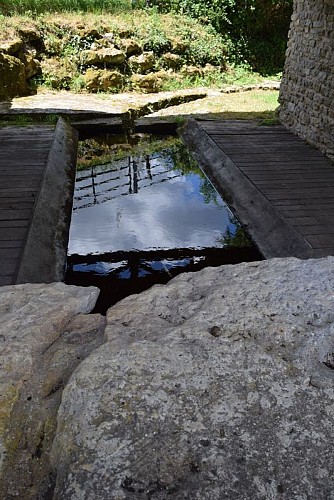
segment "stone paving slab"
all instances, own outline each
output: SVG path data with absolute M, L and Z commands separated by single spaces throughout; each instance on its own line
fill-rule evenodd
M 114 116 L 119 117 L 130 112 L 135 118 L 167 108 L 207 97 L 213 97 L 232 93 L 256 90 L 279 90 L 279 82 L 268 81 L 259 84 L 247 85 L 225 85 L 220 89 L 200 88 L 156 93 L 152 94 L 136 93 L 137 92 L 114 94 L 77 94 L 66 91 L 52 91 L 44 92 L 31 96 L 14 98 L 10 101 L 0 102 L 0 116 L 18 114 L 60 114 L 69 116 L 74 115 L 80 119 L 102 116 Z
M 162 92 L 154 94 L 131 93 L 113 94 L 100 94 L 96 95 L 88 94 L 76 94 L 68 92 L 47 92 L 25 97 L 21 97 L 15 98 L 10 101 L 0 102 L 0 116 L 19 114 L 60 114 L 69 116 L 74 115 L 79 118 L 99 116 L 118 116 L 125 115 L 129 112 L 137 117 L 172 105 L 180 104 L 194 100 L 203 98 L 207 96 L 207 90 L 190 89 L 176 92 Z

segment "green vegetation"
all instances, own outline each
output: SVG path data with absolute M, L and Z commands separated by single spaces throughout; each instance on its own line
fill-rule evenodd
M 228 66 L 228 71 L 219 71 L 214 68 L 210 69 L 203 74 L 194 76 L 172 75 L 167 80 L 162 83 L 162 90 L 166 91 L 170 91 L 189 88 L 204 87 L 213 88 L 221 88 L 227 85 L 248 85 L 261 83 L 264 79 L 259 73 L 252 71 L 247 65 L 233 65 Z
M 230 247 L 237 247 L 241 248 L 245 247 L 252 246 L 252 244 L 247 234 L 243 228 L 239 224 L 237 220 L 231 215 L 230 223 L 236 225 L 236 229 L 234 234 L 228 226 L 223 236 L 217 240 L 217 241 L 225 246 Z
M 5 116 L 0 118 L 0 127 L 11 126 L 23 127 L 27 126 L 38 125 L 54 125 L 57 123 L 59 116 L 51 114 L 37 116 L 36 114 L 31 115 L 27 114 L 17 114 Z
M 278 105 L 278 91 L 272 91 L 268 90 L 264 91 L 258 90 L 232 93 L 227 94 L 221 93 L 209 97 L 173 107 L 169 107 L 158 112 L 160 118 L 171 119 L 175 116 L 186 118 L 190 116 L 194 118 L 199 118 L 203 117 L 213 119 L 255 119 L 260 121 L 260 124 L 277 124 L 276 110 Z
M 204 24 L 211 24 L 217 32 L 225 36 L 230 45 L 229 49 L 230 61 L 249 64 L 255 70 L 267 74 L 275 73 L 283 68 L 287 37 L 293 4 L 293 0 L 167 0 L 163 2 L 159 0 L 151 0 L 151 5 L 155 5 L 160 12 L 173 12 L 185 14 L 200 20 Z
M 137 44 L 141 51 L 153 53 L 153 63 L 150 69 L 137 72 L 154 75 L 151 85 L 158 90 L 173 90 L 197 86 L 218 86 L 224 83 L 254 81 L 258 81 L 260 75 L 251 75 L 250 67 L 228 65 L 228 49 L 224 39 L 210 26 L 203 25 L 197 20 L 177 14 L 159 14 L 154 10 L 140 10 L 111 15 L 70 14 L 47 14 L 36 17 L 8 17 L 3 19 L 0 34 L 0 43 L 19 38 L 23 26 L 39 33 L 41 40 L 35 44 L 41 65 L 41 73 L 34 78 L 35 85 L 40 85 L 59 90 L 63 89 L 77 92 L 88 89 L 92 86 L 87 80 L 86 75 L 89 68 L 100 71 L 117 71 L 118 81 L 117 85 L 93 84 L 91 91 L 96 92 L 107 88 L 114 92 L 133 89 L 145 90 L 145 85 L 131 79 L 133 69 L 129 60 L 117 66 L 100 63 L 87 66 L 82 57 L 83 51 L 97 50 L 112 46 L 124 51 L 124 39 L 131 39 L 133 44 Z M 120 72 L 125 78 L 119 77 Z
M 136 136 L 124 136 L 122 141 L 118 135 L 115 139 L 115 143 L 112 142 L 108 144 L 103 136 L 99 139 L 88 139 L 79 142 L 78 153 L 77 170 L 83 170 L 98 165 L 107 165 L 110 169 L 110 163 L 126 158 L 129 156 L 140 157 L 154 153 L 165 153 L 172 156 L 176 163 L 179 164 L 181 160 L 179 157 L 180 153 L 181 140 L 172 136 L 168 137 L 156 137 L 148 134 L 139 138 Z M 183 147 L 182 151 L 186 150 Z
M 124 27 L 128 21 L 143 44 L 144 50 L 152 50 L 160 56 L 171 41 L 161 24 L 162 14 L 183 16 L 174 20 L 172 27 L 180 36 L 188 40 L 192 28 L 189 18 L 196 19 L 203 28 L 203 37 L 197 38 L 182 52 L 188 61 L 194 61 L 198 64 L 218 64 L 221 59 L 221 47 L 223 42 L 225 61 L 231 64 L 246 66 L 263 74 L 272 74 L 282 70 L 293 0 L 165 0 L 151 0 L 147 2 L 143 0 L 0 0 L 0 13 L 4 16 L 27 15 L 38 20 L 42 14 L 54 12 L 63 14 L 92 12 L 90 22 L 94 21 L 94 17 L 102 13 L 104 17 L 117 14 L 124 17 Z M 142 14 L 146 15 L 147 27 L 141 23 Z M 101 24 L 101 20 L 96 19 L 97 24 Z M 208 45 L 211 49 L 208 54 Z
M 12 15 L 30 14 L 35 16 L 39 14 L 55 12 L 90 12 L 99 13 L 103 12 L 116 13 L 123 12 L 131 9 L 131 0 L 1 0 L 0 5 L 0 13 L 7 16 Z

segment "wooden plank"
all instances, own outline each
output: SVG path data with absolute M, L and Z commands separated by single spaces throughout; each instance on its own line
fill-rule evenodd
M 310 245 L 314 248 L 316 249 L 321 248 L 330 248 L 332 252 L 334 249 L 334 234 L 332 235 L 308 235 L 305 238 Z
M 15 283 L 14 275 L 6 276 L 1 276 L 1 273 L 0 275 L 0 286 L 4 286 L 16 284 Z
M 320 218 L 324 216 L 329 216 L 334 218 L 334 204 L 317 205 L 314 209 L 313 206 L 306 205 L 302 206 L 298 205 L 298 206 L 291 205 L 293 206 L 287 208 L 281 207 L 280 211 L 286 218 L 299 217 L 315 217 Z
M 2 199 L 0 196 L 0 210 L 4 209 L 13 209 L 17 210 L 32 209 L 34 205 L 35 201 L 31 196 L 27 197 L 22 196 L 22 198 L 18 197 L 14 198 L 7 198 L 3 197 Z
M 23 240 L 25 236 L 27 231 L 27 227 L 9 228 L 1 228 L 0 226 L 0 241 L 21 240 Z M 0 246 L 2 246 L 1 242 Z
M 330 225 L 318 225 L 314 226 L 314 225 L 307 226 L 301 225 L 296 225 L 298 226 L 294 226 L 297 228 L 298 232 L 304 236 L 315 235 L 329 235 L 334 234 L 334 226 Z
M 31 209 L 24 209 L 26 210 L 11 208 L 13 209 L 0 209 L 0 221 L 4 221 L 4 220 L 8 221 L 19 220 L 29 220 L 31 216 Z
M 321 153 L 316 149 L 280 126 L 270 127 L 262 127 L 249 121 L 243 122 L 236 120 L 234 121 L 214 122 L 202 121 L 201 126 L 222 151 L 228 156 L 246 177 L 266 198 L 271 204 L 307 241 L 315 250 L 317 256 L 334 253 L 334 165 Z
M 268 135 L 263 137 L 246 136 L 242 136 L 240 140 L 237 136 L 233 138 L 226 135 L 219 135 L 211 134 L 212 139 L 219 144 L 224 144 L 224 146 L 233 150 L 253 149 L 264 148 L 274 149 L 277 150 L 282 147 L 296 151 L 301 151 L 314 153 L 317 157 L 320 153 L 314 148 L 308 146 L 301 142 L 297 142 L 293 139 L 289 138 L 278 138 L 274 135 L 269 137 Z
M 334 247 L 332 248 L 328 247 L 326 248 L 319 248 L 313 249 L 313 254 L 314 258 L 321 258 L 334 255 Z
M 25 238 L 27 233 L 35 202 L 41 182 L 53 137 L 53 129 L 46 130 L 42 128 L 27 130 L 12 128 L 6 131 L 0 130 L 0 286 L 15 283 L 15 272 L 22 254 Z
M 1 248 L 4 249 L 8 248 L 11 249 L 22 248 L 24 243 L 24 240 L 22 239 L 17 239 L 19 240 L 12 239 L 14 240 L 2 240 L 0 243 Z
M 267 189 L 278 190 L 295 189 L 293 188 L 300 189 L 305 188 L 305 189 L 330 187 L 334 187 L 334 179 L 330 181 L 322 180 L 316 180 L 304 182 L 301 182 L 297 180 L 291 180 L 287 179 L 283 180 L 256 180 L 250 177 L 263 192 Z
M 306 189 L 284 190 L 262 190 L 262 191 L 268 199 L 275 201 L 280 200 L 287 200 L 304 198 L 310 200 L 321 198 L 325 198 L 328 200 L 334 201 L 334 193 L 332 189 L 320 188 L 310 189 L 304 188 Z
M 318 206 L 323 205 L 332 204 L 333 200 L 324 199 L 323 197 L 317 198 L 311 199 L 313 200 L 308 199 L 305 197 L 298 197 L 300 198 L 280 200 L 282 199 L 275 200 L 271 200 L 271 202 L 274 206 L 279 207 L 286 207 L 287 210 L 290 206 L 308 206 L 311 204 L 317 204 Z
M 300 183 L 320 182 L 330 180 L 332 183 L 334 180 L 334 176 L 328 176 L 326 172 L 302 172 L 288 171 L 284 172 L 266 171 L 246 172 L 242 169 L 243 172 L 249 177 L 256 182 L 269 181 L 277 182 L 278 181 L 289 181 L 293 182 L 297 181 Z
M 0 189 L 12 188 L 13 185 L 15 185 L 15 189 L 20 189 L 25 190 L 30 187 L 35 189 L 37 191 L 39 185 L 41 181 L 41 176 L 30 175 L 26 175 L 18 177 L 16 176 L 12 177 L 10 176 L 4 176 L 5 178 L 0 177 L 1 187 Z
M 238 162 L 238 167 L 241 168 L 247 167 L 248 168 L 255 168 L 259 167 L 263 168 L 284 169 L 289 169 L 299 167 L 302 169 L 313 169 L 315 172 L 319 169 L 330 171 L 334 168 L 329 166 L 327 162 L 317 159 L 315 160 L 305 159 L 301 161 L 295 160 L 283 159 L 280 161 L 276 156 L 276 159 L 265 159 L 260 161 L 259 159 L 248 159 Z
M 44 165 L 37 169 L 36 168 L 27 170 L 23 169 L 16 169 L 16 168 L 2 171 L 0 167 L 0 179 L 5 178 L 12 177 L 14 182 L 16 181 L 14 180 L 23 176 L 30 176 L 37 177 L 37 175 L 39 179 L 42 179 L 45 166 Z
M 0 260 L 3 259 L 17 259 L 19 258 L 21 253 L 21 249 L 20 247 L 14 248 L 1 248 L 0 246 Z
M 6 196 L 11 195 L 18 196 L 18 193 L 25 193 L 31 197 L 35 196 L 37 191 L 36 188 L 32 187 L 19 187 L 3 188 L 0 184 L 0 196 L 4 195 Z
M 272 133 L 279 134 L 291 135 L 292 134 L 283 127 L 284 126 L 278 125 L 270 126 L 268 127 L 257 124 L 253 121 L 243 120 L 229 120 L 225 122 L 221 121 L 204 121 L 200 120 L 200 125 L 206 132 L 210 133 L 217 132 L 231 135 L 236 134 L 240 135 L 245 134 L 274 134 Z
M 333 216 L 329 215 L 322 217 L 318 217 L 314 215 L 310 216 L 308 216 L 298 217 L 296 216 L 291 218 L 291 221 L 290 221 L 292 225 L 305 226 L 318 226 L 316 227 L 323 226 L 333 226 L 334 228 L 334 223 Z
M 5 259 L 0 258 L 0 267 L 1 271 L 0 272 L 2 276 L 12 276 L 15 272 L 17 265 L 17 259 L 13 258 L 3 258 Z
M 23 227 L 27 228 L 29 224 L 29 220 L 0 220 L 0 228 L 18 228 Z

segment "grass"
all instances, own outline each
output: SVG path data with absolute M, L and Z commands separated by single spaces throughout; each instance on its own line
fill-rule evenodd
M 100 13 L 104 12 L 113 13 L 124 12 L 131 10 L 131 0 L 2 0 L 0 6 L 0 13 L 3 15 L 14 15 L 27 14 L 36 15 L 49 12 L 87 12 Z
M 208 71 L 201 76 L 192 77 L 179 75 L 178 74 L 172 75 L 167 80 L 163 82 L 161 90 L 166 91 L 180 90 L 182 89 L 203 87 L 215 89 L 223 87 L 227 85 L 246 85 L 255 84 L 263 82 L 266 79 L 259 74 L 250 70 L 250 68 L 244 65 L 240 66 L 230 65 L 225 72 L 215 71 Z
M 23 127 L 27 126 L 38 125 L 54 125 L 57 123 L 59 116 L 51 114 L 47 115 L 41 115 L 15 114 L 16 115 L 11 115 L 0 117 L 0 127 L 11 126 Z
M 259 119 L 269 124 L 277 123 L 278 91 L 267 91 L 255 90 L 253 91 L 241 92 L 230 94 L 219 94 L 185 104 L 167 108 L 154 114 L 154 116 L 169 117 L 177 116 L 188 117 L 228 119 Z
M 82 64 L 80 56 L 81 51 L 90 47 L 94 39 L 94 33 L 113 33 L 117 44 L 123 37 L 132 39 L 146 50 L 154 51 L 155 61 L 154 71 L 161 74 L 157 84 L 158 90 L 165 91 L 199 87 L 220 88 L 225 85 L 234 84 L 238 85 L 258 83 L 265 79 L 260 74 L 252 72 L 249 66 L 229 64 L 228 41 L 209 26 L 204 26 L 194 19 L 184 16 L 169 14 L 159 14 L 153 9 L 131 11 L 131 1 L 115 2 L 108 1 L 120 10 L 112 14 L 79 12 L 45 13 L 36 15 L 35 11 L 21 16 L 0 16 L 0 42 L 5 42 L 19 37 L 20 30 L 23 26 L 34 28 L 43 36 L 44 51 L 40 56 L 42 67 L 42 75 L 36 77 L 34 83 L 38 89 L 49 88 L 60 90 L 64 89 L 79 92 L 85 91 L 86 82 L 84 76 L 86 69 Z M 167 67 L 162 54 L 169 52 L 173 42 L 184 47 L 179 53 L 181 71 L 166 71 Z M 122 70 L 126 81 L 121 90 L 136 90 L 136 84 L 131 81 L 129 69 L 126 65 Z M 39 0 L 4 0 L 4 5 L 22 5 L 22 12 L 24 3 L 32 5 L 31 1 L 46 6 L 48 2 Z M 88 2 L 93 9 L 94 2 L 105 5 L 97 0 L 67 0 L 68 11 L 79 2 Z M 188 66 L 197 68 L 200 76 L 196 76 L 187 70 Z M 52 4 L 55 8 L 61 0 L 55 0 Z M 123 3 L 128 5 L 123 10 Z M 119 89 L 110 89 L 114 92 Z

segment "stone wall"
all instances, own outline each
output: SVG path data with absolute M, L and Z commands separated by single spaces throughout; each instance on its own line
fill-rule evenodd
M 294 10 L 291 23 L 285 68 L 280 93 L 280 120 L 288 128 L 301 137 L 317 147 L 334 160 L 334 109 L 333 105 L 334 91 L 334 0 L 294 0 Z

